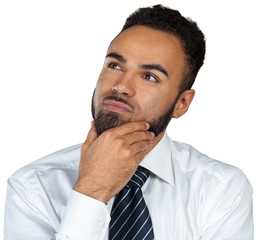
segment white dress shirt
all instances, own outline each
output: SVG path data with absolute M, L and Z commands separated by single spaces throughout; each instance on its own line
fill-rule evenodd
M 154 230 L 155 240 L 249 240 L 253 240 L 252 192 L 252 188 L 246 177 L 240 169 L 212 159 L 202 154 L 189 145 L 173 141 L 165 134 L 161 141 L 144 159 L 140 165 L 150 170 L 151 174 L 147 181 L 142 188 L 143 194 L 151 216 Z M 107 240 L 110 214 L 114 198 L 109 201 L 108 205 L 72 190 L 77 179 L 80 157 L 80 144 L 54 153 L 35 162 L 19 170 L 8 180 L 5 219 L 5 240 L 48 240 L 52 239 L 61 240 Z

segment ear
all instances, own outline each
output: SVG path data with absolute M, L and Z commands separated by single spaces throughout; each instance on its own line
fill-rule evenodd
M 193 99 L 195 94 L 195 90 L 191 89 L 189 90 L 185 90 L 180 96 L 176 103 L 172 116 L 174 118 L 179 118 L 184 115 L 187 111 Z

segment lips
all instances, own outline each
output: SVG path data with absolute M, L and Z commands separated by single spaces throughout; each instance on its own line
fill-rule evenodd
M 132 110 L 128 105 L 118 101 L 112 100 L 103 100 L 105 101 L 103 103 L 105 107 L 109 110 L 117 112 L 130 113 L 132 112 Z

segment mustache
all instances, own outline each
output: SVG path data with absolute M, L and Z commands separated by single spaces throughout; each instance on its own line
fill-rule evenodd
M 135 106 L 127 100 L 118 95 L 111 95 L 113 96 L 108 96 L 103 99 L 104 100 L 112 100 L 123 103 L 127 105 L 133 110 L 135 110 Z

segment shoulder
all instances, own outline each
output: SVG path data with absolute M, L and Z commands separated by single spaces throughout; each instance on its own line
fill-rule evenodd
M 81 144 L 76 144 L 78 145 L 71 146 L 58 151 L 48 155 L 25 166 L 16 171 L 9 179 L 9 183 L 18 183 L 18 182 L 22 183 L 32 179 L 41 177 L 46 176 L 50 177 L 51 175 L 55 175 L 59 173 L 64 173 L 73 169 L 77 169 L 79 164 L 81 151 Z
M 208 156 L 202 153 L 196 149 L 192 146 L 188 144 L 171 140 L 172 150 L 172 156 L 173 162 L 176 168 L 187 175 L 191 175 L 193 177 L 200 178 L 201 181 L 207 181 L 207 182 L 211 181 L 223 184 L 226 184 L 234 179 L 235 181 L 246 182 L 248 181 L 245 175 L 242 170 L 235 166 L 219 161 Z
M 172 147 L 172 156 L 174 168 L 175 180 L 176 186 L 178 186 L 180 193 L 182 189 L 187 193 L 187 198 L 195 199 L 199 199 L 198 203 L 200 203 L 202 211 L 205 216 L 210 216 L 219 209 L 229 209 L 233 206 L 239 209 L 247 209 L 249 214 L 251 210 L 252 196 L 253 191 L 252 186 L 243 171 L 237 167 L 211 158 L 200 152 L 190 145 L 184 143 L 171 141 Z M 247 206 L 243 208 L 239 207 L 241 204 Z M 218 209 L 214 212 L 213 212 L 216 207 Z
M 80 157 L 81 143 L 58 151 L 33 162 L 17 171 L 9 178 L 7 183 L 6 206 L 6 210 L 11 217 L 13 213 L 17 215 L 21 213 L 24 218 L 24 211 L 26 212 L 26 216 L 36 216 L 43 221 L 49 222 L 49 218 L 53 224 L 58 224 L 59 218 L 62 214 L 66 203 L 71 193 L 73 186 L 77 179 Z

